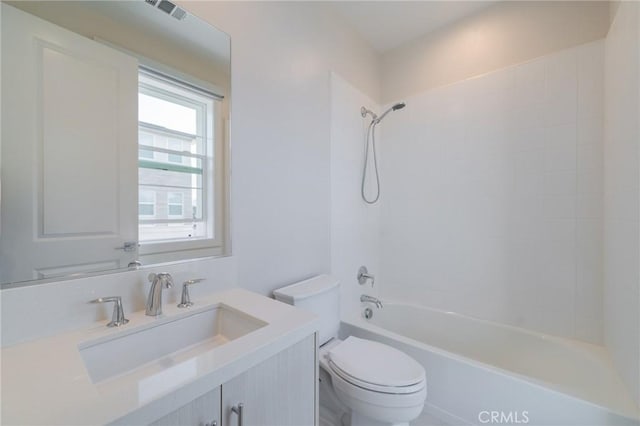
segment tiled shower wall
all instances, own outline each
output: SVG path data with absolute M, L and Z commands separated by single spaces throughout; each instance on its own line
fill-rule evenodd
M 636 403 L 640 405 L 640 272 L 638 266 L 640 255 L 640 48 L 640 5 L 636 2 L 620 2 L 606 41 L 605 54 L 605 122 L 604 155 L 604 323 L 605 343 L 622 378 L 629 388 Z
M 429 306 L 554 334 L 598 343 L 602 342 L 602 204 L 603 77 L 604 43 L 598 41 L 410 97 L 406 108 L 389 116 L 382 125 L 383 136 L 380 143 L 382 170 L 381 228 L 381 295 L 391 299 Z

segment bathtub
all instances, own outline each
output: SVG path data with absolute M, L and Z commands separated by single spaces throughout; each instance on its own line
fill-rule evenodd
M 382 342 L 403 350 L 422 364 L 427 372 L 428 392 L 424 415 L 452 425 L 485 424 L 577 425 L 640 425 L 640 413 L 613 367 L 608 353 L 600 346 L 550 336 L 518 328 L 471 318 L 458 314 L 403 304 L 385 303 L 384 309 L 374 309 L 373 317 L 367 321 L 360 314 L 342 320 L 341 337 L 350 335 Z

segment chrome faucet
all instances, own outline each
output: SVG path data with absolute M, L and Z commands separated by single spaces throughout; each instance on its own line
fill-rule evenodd
M 363 294 L 362 296 L 361 294 L 360 301 L 363 302 L 369 302 L 375 304 L 376 307 L 379 308 L 383 308 L 383 306 L 382 302 L 378 299 L 374 297 L 367 295 Z
M 115 296 L 111 297 L 104 297 L 96 299 L 91 301 L 91 303 L 100 303 L 115 302 L 112 316 L 112 320 L 107 324 L 107 327 L 118 327 L 122 325 L 126 324 L 130 321 L 125 318 L 124 310 L 123 309 L 122 300 L 120 296 Z
M 173 285 L 173 279 L 169 273 L 160 273 L 156 274 L 152 273 L 148 276 L 149 281 L 152 283 L 146 304 L 146 315 L 151 316 L 158 316 L 162 314 L 162 292 L 163 288 L 171 288 Z
M 189 295 L 188 286 L 195 284 L 204 280 L 204 278 L 199 278 L 193 279 L 188 280 L 183 283 L 181 299 L 181 303 L 176 306 L 182 308 L 187 308 L 193 306 L 193 301 L 192 303 Z

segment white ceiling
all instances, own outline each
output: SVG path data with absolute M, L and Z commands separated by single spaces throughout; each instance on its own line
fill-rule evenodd
M 230 40 L 229 36 L 196 16 L 189 14 L 182 22 L 141 1 L 115 1 L 111 0 L 71 1 L 28 1 L 18 0 L 9 3 L 20 9 L 90 38 L 96 36 L 111 41 L 108 31 L 117 31 L 113 28 L 135 28 L 157 40 L 198 57 L 205 58 L 219 65 L 221 69 L 229 69 L 230 59 Z M 99 29 L 94 33 L 91 25 L 94 21 Z M 99 28 L 103 28 L 107 33 L 100 32 Z M 111 27 L 110 22 L 119 24 Z M 143 54 L 147 52 L 137 52 Z
M 353 26 L 377 51 L 382 52 L 399 46 L 409 41 L 436 30 L 474 13 L 496 2 L 495 0 L 491 1 L 406 1 L 385 0 L 387 1 L 339 1 L 331 2 L 331 6 Z
M 82 4 L 87 8 L 91 8 L 101 15 L 110 17 L 120 23 L 139 27 L 157 39 L 166 39 L 167 42 L 176 44 L 190 50 L 194 55 L 212 58 L 214 62 L 219 61 L 230 64 L 230 39 L 228 35 L 193 15 L 188 14 L 184 21 L 180 21 L 149 5 L 142 1 L 122 1 L 118 2 L 93 0 Z M 76 7 L 81 3 L 71 1 L 72 7 Z

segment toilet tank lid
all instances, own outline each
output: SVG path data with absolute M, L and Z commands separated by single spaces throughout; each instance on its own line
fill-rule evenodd
M 303 281 L 278 289 L 273 292 L 274 296 L 277 300 L 292 304 L 307 298 L 323 293 L 332 289 L 339 285 L 339 281 L 338 279 L 327 274 L 322 274 Z

